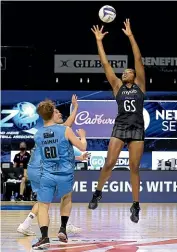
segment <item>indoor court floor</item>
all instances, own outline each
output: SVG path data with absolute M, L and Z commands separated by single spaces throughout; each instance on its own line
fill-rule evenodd
M 68 252 L 80 252 L 84 251 L 91 252 L 103 252 L 107 251 L 114 252 L 168 252 L 172 251 L 177 252 L 177 204 L 141 204 L 140 220 L 138 224 L 135 224 L 130 221 L 130 214 L 129 209 L 131 204 L 111 204 L 100 203 L 98 208 L 93 211 L 88 209 L 88 204 L 84 204 L 74 203 L 70 220 L 75 225 L 83 228 L 82 234 L 76 235 L 70 235 L 69 240 L 67 244 L 59 243 L 57 236 L 60 224 L 59 204 L 52 204 L 50 211 L 50 221 L 51 219 L 49 234 L 51 244 L 50 248 L 44 251 L 57 252 L 57 251 Z M 28 252 L 32 251 L 31 246 L 40 236 L 40 234 L 36 218 L 33 223 L 32 228 L 38 236 L 26 237 L 16 232 L 18 226 L 26 217 L 30 210 L 3 210 L 11 207 L 12 203 L 10 202 L 2 202 L 1 211 L 1 252 Z M 32 204 L 32 202 L 26 203 L 27 202 L 21 203 L 13 203 L 13 207 L 18 207 L 18 208 Z

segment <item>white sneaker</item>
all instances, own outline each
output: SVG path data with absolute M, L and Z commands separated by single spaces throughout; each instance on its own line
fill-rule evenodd
M 82 230 L 82 228 L 74 226 L 75 225 L 69 224 L 68 224 L 66 228 L 67 235 L 68 233 L 73 234 L 77 234 L 81 232 Z
M 36 235 L 31 229 L 30 227 L 26 229 L 24 229 L 23 224 L 20 224 L 18 228 L 17 227 L 17 232 L 22 233 L 24 235 L 28 236 L 32 236 Z

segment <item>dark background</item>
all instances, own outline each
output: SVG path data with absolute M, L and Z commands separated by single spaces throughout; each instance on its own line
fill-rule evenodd
M 98 17 L 98 12 L 101 7 L 106 4 L 112 5 L 117 10 L 117 17 L 115 21 L 109 24 L 105 24 L 105 30 L 109 30 L 109 34 L 104 40 L 105 49 L 107 54 L 125 54 L 132 58 L 132 53 L 128 38 L 122 33 L 123 22 L 126 18 L 130 18 L 132 29 L 144 57 L 177 57 L 177 13 L 177 2 L 126 2 L 84 2 L 30 2 L 2 2 L 1 12 L 2 10 L 2 47 L 1 56 L 7 57 L 7 69 L 2 72 L 2 89 L 43 89 L 100 90 L 110 90 L 108 83 L 103 82 L 106 80 L 104 74 L 54 74 L 54 54 L 97 54 L 95 39 L 90 30 L 93 24 L 102 24 Z M 177 84 L 173 84 L 176 77 L 176 73 L 146 72 L 147 83 L 147 90 L 155 90 L 159 91 L 171 90 L 175 91 L 177 88 Z M 130 67 L 133 67 L 133 58 L 130 59 Z M 82 76 L 84 81 L 81 85 L 79 81 Z M 153 84 L 149 83 L 149 78 L 153 78 Z M 85 83 L 88 76 L 90 79 L 90 83 Z M 59 77 L 59 83 L 56 83 L 56 77 Z

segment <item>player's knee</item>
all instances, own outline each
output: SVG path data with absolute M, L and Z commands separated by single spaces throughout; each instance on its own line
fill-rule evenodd
M 72 196 L 72 193 L 71 192 L 67 194 L 62 197 L 62 200 L 71 200 Z
M 110 171 L 111 169 L 111 172 L 114 166 L 115 166 L 116 160 L 112 159 L 107 159 L 105 163 L 105 168 L 104 166 L 105 170 L 106 170 Z
M 41 209 L 41 208 L 44 209 L 48 210 L 50 205 L 50 203 L 38 202 L 38 208 Z
M 130 165 L 130 171 L 133 173 L 139 173 L 139 165 L 135 162 L 130 162 L 129 167 Z

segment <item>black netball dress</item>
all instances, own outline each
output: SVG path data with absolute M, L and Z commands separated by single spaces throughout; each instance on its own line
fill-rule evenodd
M 112 133 L 112 137 L 118 138 L 125 142 L 136 141 L 143 141 L 144 139 L 144 127 L 143 108 L 145 95 L 144 94 L 141 90 L 136 84 L 132 84 L 132 88 L 127 88 L 126 85 L 122 85 L 119 90 L 116 96 L 116 101 L 118 105 L 118 114 L 115 120 L 115 122 Z

